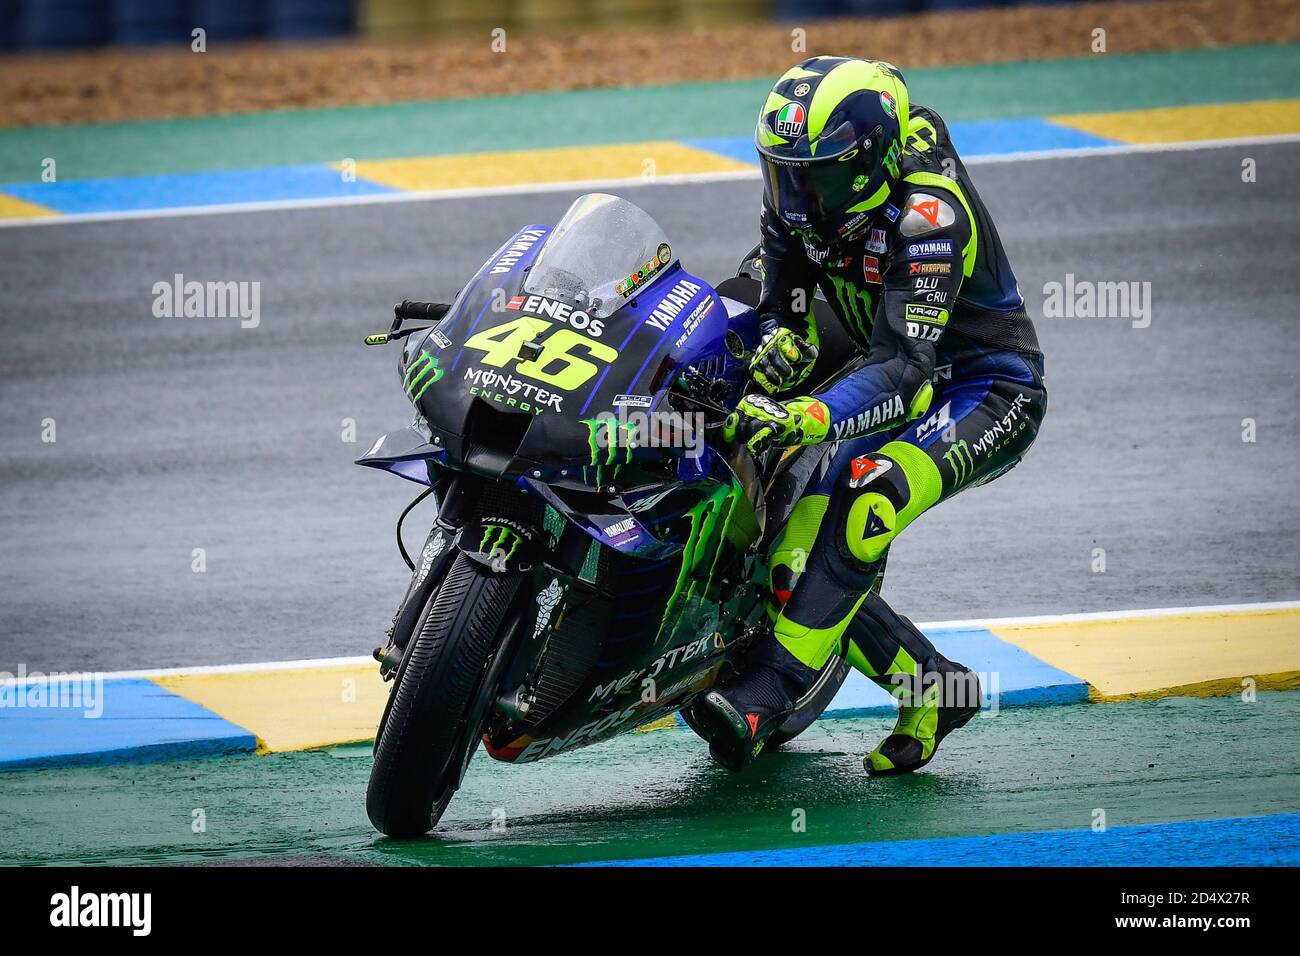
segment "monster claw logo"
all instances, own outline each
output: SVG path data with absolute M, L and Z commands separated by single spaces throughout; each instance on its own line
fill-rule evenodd
M 890 146 L 883 160 L 883 162 L 891 176 L 895 178 L 899 177 L 899 160 L 901 151 L 898 141 L 894 141 Z M 895 217 L 890 217 L 892 222 Z
M 518 550 L 522 539 L 518 533 L 504 526 L 491 524 L 485 524 L 479 548 L 479 552 L 491 555 L 493 565 L 502 569 L 514 557 Z
M 854 283 L 835 275 L 828 276 L 834 287 L 837 301 L 843 314 L 852 318 L 858 332 L 869 341 L 872 332 L 874 316 L 870 291 L 858 289 Z
M 615 476 L 622 464 L 631 462 L 635 443 L 636 424 L 632 422 L 621 422 L 612 415 L 581 420 L 588 427 L 588 437 L 591 454 L 590 463 L 596 469 L 595 484 L 599 485 L 602 481 L 604 467 L 613 465 Z M 624 462 L 619 462 L 620 448 Z
M 403 382 L 403 388 L 412 402 L 417 403 L 428 387 L 441 378 L 445 372 L 439 367 L 438 358 L 426 350 L 422 350 L 408 367 Z
M 973 470 L 973 459 L 967 441 L 963 439 L 954 444 L 943 456 L 953 470 L 954 478 L 954 484 L 960 484 L 971 477 Z

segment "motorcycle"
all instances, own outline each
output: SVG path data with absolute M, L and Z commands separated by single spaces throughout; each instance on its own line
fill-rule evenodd
M 591 193 L 577 199 L 557 224 L 524 226 L 489 258 L 449 306 L 407 301 L 396 307 L 391 330 L 367 337 L 367 344 L 402 343 L 399 374 L 417 416 L 408 428 L 381 436 L 357 462 L 427 486 L 398 519 L 398 545 L 412 574 L 377 661 L 392 689 L 378 727 L 366 803 L 372 825 L 389 836 L 419 836 L 438 824 L 480 743 L 494 759 L 524 764 L 588 746 L 681 712 L 743 659 L 768 628 L 766 553 L 807 482 L 835 451 L 831 445 L 754 455 L 723 437 L 722 421 L 750 386 L 749 360 L 760 339 L 757 280 L 745 271 L 715 288 L 685 270 L 655 220 L 627 199 Z M 835 695 L 848 669 L 835 655 L 767 748 L 787 742 L 808 727 Z M 416 504 L 432 494 L 438 513 L 417 559 L 402 545 L 402 522 Z

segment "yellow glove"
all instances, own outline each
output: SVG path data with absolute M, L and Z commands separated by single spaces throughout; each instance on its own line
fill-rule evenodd
M 830 414 L 826 405 L 818 399 L 807 397 L 780 403 L 764 395 L 752 394 L 743 398 L 724 423 L 723 436 L 726 441 L 744 440 L 750 451 L 756 454 L 770 447 L 787 447 L 820 442 L 829 434 Z
M 751 373 L 758 385 L 771 395 L 789 389 L 800 383 L 810 372 L 819 354 L 817 347 L 789 329 L 781 327 L 765 335 L 751 362 Z

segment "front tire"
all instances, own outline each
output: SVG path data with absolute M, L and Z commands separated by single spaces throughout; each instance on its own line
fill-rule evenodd
M 484 686 L 520 577 L 496 573 L 458 553 L 415 634 L 408 643 L 380 728 L 367 793 L 367 815 L 376 829 L 389 836 L 408 837 L 427 833 L 438 821 L 459 785 L 462 770 L 476 749 L 486 711 L 481 701 L 495 689 Z

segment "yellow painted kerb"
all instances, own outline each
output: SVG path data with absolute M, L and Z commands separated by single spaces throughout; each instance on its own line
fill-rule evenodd
M 0 219 L 24 219 L 46 217 L 58 215 L 54 210 L 18 198 L 4 193 L 0 193 Z
M 154 678 L 156 684 L 202 706 L 257 736 L 259 752 L 295 751 L 338 744 L 372 740 L 389 691 L 374 665 L 359 664 L 306 668 L 171 675 Z
M 1095 690 L 1094 699 L 1146 697 L 1186 694 L 1206 695 L 1241 692 L 1244 678 L 1251 678 L 1256 689 L 1279 689 L 1294 685 L 1294 674 L 1300 671 L 1300 608 L 1283 608 L 1242 611 L 1172 613 L 1168 615 L 991 627 L 996 636 L 1018 646 L 1042 660 L 1087 681 Z
M 701 149 L 665 140 L 617 145 L 572 147 L 357 162 L 356 175 L 363 179 L 405 191 L 418 191 L 566 182 L 597 179 L 628 179 L 728 171 L 753 171 L 750 165 Z
M 671 714 L 636 728 L 634 732 L 643 733 L 664 729 L 672 729 L 678 726 L 676 715 Z
M 279 668 L 257 671 L 232 671 L 166 675 L 151 678 L 156 684 L 199 705 L 257 736 L 258 753 L 294 751 L 373 740 L 391 685 L 382 681 L 374 664 L 345 664 L 320 667 Z M 642 732 L 677 726 L 671 714 L 637 729 Z
M 1048 118 L 1051 122 L 1124 143 L 1135 144 L 1152 144 L 1280 135 L 1300 133 L 1300 98 L 1229 104 L 1198 105 L 1116 112 L 1063 115 Z

